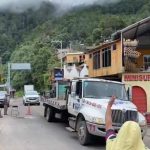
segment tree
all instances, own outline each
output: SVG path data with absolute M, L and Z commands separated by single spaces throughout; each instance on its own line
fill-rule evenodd
M 100 41 L 100 40 L 102 37 L 102 32 L 100 28 L 95 28 L 92 33 L 93 37 L 93 41 Z

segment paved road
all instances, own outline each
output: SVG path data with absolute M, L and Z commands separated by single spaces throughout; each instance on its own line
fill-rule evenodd
M 71 133 L 65 130 L 65 128 L 66 124 L 60 123 L 48 123 L 43 116 L 43 107 L 41 106 L 34 106 L 31 108 L 32 116 L 26 115 L 27 109 L 27 108 L 28 107 L 20 106 L 20 115 L 18 118 L 10 116 L 10 109 L 9 111 L 9 115 L 2 118 L 0 118 L 0 150 L 60 150 L 91 150 L 104 150 L 105 145 L 103 144 L 99 144 L 99 142 L 95 142 L 93 145 L 86 147 L 80 145 L 76 136 L 75 133 Z
M 35 106 L 31 107 L 31 109 L 32 115 L 26 115 L 28 109 L 27 108 L 29 107 L 24 107 L 21 102 L 20 105 L 19 110 L 20 114 L 19 117 L 12 117 L 10 114 L 10 108 L 9 111 L 9 115 L 2 118 L 0 118 L 0 150 L 60 150 L 103 150 L 105 149 L 105 145 L 100 140 L 94 143 L 93 145 L 86 147 L 80 145 L 76 136 L 75 133 L 71 133 L 65 130 L 65 128 L 66 124 L 60 123 L 59 122 L 55 123 L 48 123 L 43 116 L 43 107 L 41 106 Z M 150 148 L 150 141 L 149 143 L 150 135 L 150 129 L 147 135 L 144 139 L 144 141 Z M 16 101 L 11 102 L 14 104 Z

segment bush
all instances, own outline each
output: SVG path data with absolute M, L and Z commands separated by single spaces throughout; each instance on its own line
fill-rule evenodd
M 24 93 L 23 91 L 17 91 L 15 94 L 16 97 L 23 97 Z

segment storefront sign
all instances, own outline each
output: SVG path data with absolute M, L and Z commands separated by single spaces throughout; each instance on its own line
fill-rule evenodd
M 63 70 L 59 69 L 54 69 L 54 76 L 55 80 L 62 80 L 64 76 L 64 74 Z
M 131 75 L 127 74 L 129 75 L 124 75 L 124 81 L 150 81 L 150 73 L 149 75 L 147 74 L 148 75 L 140 74 L 131 74 L 133 75 L 129 74 Z

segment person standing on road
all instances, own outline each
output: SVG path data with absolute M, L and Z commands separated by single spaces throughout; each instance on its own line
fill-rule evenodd
M 7 115 L 8 103 L 8 98 L 6 94 L 6 98 L 4 100 L 4 115 Z
M 128 121 L 123 124 L 117 135 L 116 134 L 113 128 L 112 123 L 112 118 L 111 116 L 112 112 L 111 108 L 114 103 L 114 102 L 116 98 L 115 96 L 112 96 L 109 102 L 107 107 L 105 119 L 106 123 L 106 150 L 149 150 L 149 149 L 145 147 L 144 142 L 142 140 L 141 130 L 139 126 L 136 122 L 132 121 Z

